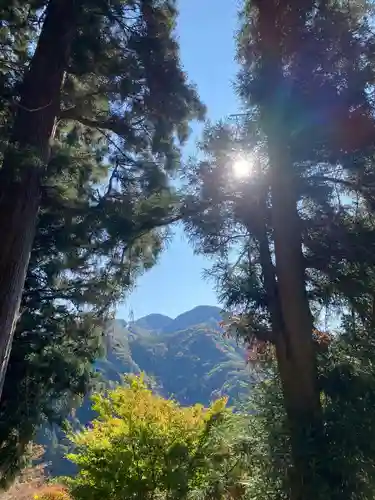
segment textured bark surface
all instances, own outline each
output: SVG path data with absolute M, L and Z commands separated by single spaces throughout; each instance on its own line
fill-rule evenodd
M 320 402 L 317 382 L 316 353 L 312 338 L 313 322 L 305 287 L 305 280 L 301 236 L 300 222 L 297 211 L 297 201 L 294 196 L 295 190 L 287 148 L 280 142 L 280 135 L 269 134 L 269 154 L 272 167 L 272 216 L 274 235 L 277 285 L 283 328 L 282 335 L 276 336 L 276 348 L 279 372 L 283 390 L 284 403 L 290 427 L 294 470 L 292 474 L 292 500 L 316 500 L 313 482 L 314 472 L 312 468 L 314 461 L 314 450 L 318 450 L 317 441 L 320 425 Z
M 48 5 L 44 25 L 29 69 L 24 78 L 10 145 L 5 154 L 0 174 L 0 232 L 1 236 L 0 255 L 0 398 L 12 343 L 14 329 L 17 318 L 35 230 L 40 200 L 41 178 L 50 156 L 50 141 L 54 134 L 55 123 L 60 104 L 60 93 L 68 60 L 71 43 L 74 33 L 77 16 L 77 2 L 73 0 L 51 0 Z
M 291 474 L 291 500 L 317 500 L 314 482 L 314 455 L 320 435 L 321 421 L 319 391 L 317 386 L 316 355 L 312 337 L 313 323 L 305 288 L 305 272 L 303 260 L 300 221 L 297 210 L 297 203 L 292 160 L 289 154 L 288 137 L 284 136 L 283 109 L 278 90 L 284 85 L 282 48 L 280 13 L 288 7 L 275 0 L 253 0 L 259 12 L 258 21 L 259 35 L 258 46 L 262 55 L 262 76 L 267 81 L 272 82 L 274 90 L 269 92 L 266 99 L 261 105 L 261 113 L 268 145 L 268 150 L 271 174 L 272 220 L 276 266 L 275 277 L 270 271 L 264 272 L 265 284 L 269 295 L 273 296 L 271 312 L 273 327 L 282 330 L 275 332 L 277 358 L 285 405 L 290 431 L 294 468 Z M 263 272 L 270 267 L 263 265 Z
M 272 195 L 272 216 L 273 222 L 277 280 L 283 321 L 288 345 L 285 362 L 290 363 L 295 375 L 293 387 L 289 387 L 295 393 L 293 399 L 290 403 L 295 411 L 314 412 L 319 409 L 319 395 L 317 389 L 317 376 L 315 362 L 316 353 L 312 338 L 313 323 L 305 288 L 305 282 L 300 223 L 297 211 L 297 202 L 294 196 L 295 188 L 290 170 L 290 164 L 285 147 L 281 145 L 275 147 L 280 140 L 274 137 L 269 141 L 275 151 L 269 155 L 273 170 Z

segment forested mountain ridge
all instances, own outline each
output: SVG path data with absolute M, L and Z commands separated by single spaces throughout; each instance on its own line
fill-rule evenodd
M 116 382 L 120 382 L 124 374 L 145 372 L 147 376 L 151 378 L 154 388 L 165 397 L 172 397 L 184 405 L 199 403 L 206 405 L 212 400 L 220 396 L 229 396 L 229 404 L 234 404 L 241 394 L 249 391 L 250 373 L 246 366 L 244 349 L 232 340 L 224 337 L 219 324 L 221 317 L 219 308 L 210 306 L 199 306 L 173 319 L 163 315 L 153 314 L 132 322 L 117 319 L 110 323 L 104 334 L 105 354 L 103 358 L 97 361 L 98 383 L 109 386 Z M 45 434 L 39 437 L 39 441 L 46 447 L 45 459 L 49 466 L 49 470 L 52 475 L 66 474 L 71 472 L 71 465 L 62 458 L 66 449 L 58 446 L 63 434 L 58 431 L 52 437 L 49 430 L 45 430 Z M 87 398 L 81 407 L 74 413 L 80 424 L 85 425 L 95 417 Z
M 200 306 L 173 319 L 158 315 L 151 315 L 128 324 L 122 320 L 115 320 L 108 328 L 105 335 L 106 351 L 105 359 L 99 362 L 98 366 L 105 380 L 118 381 L 123 373 L 144 371 L 154 379 L 164 396 L 172 396 L 182 403 L 191 404 L 198 402 L 205 404 L 213 397 L 223 394 L 237 398 L 243 382 L 249 377 L 245 364 L 244 350 L 234 342 L 223 337 L 219 325 L 221 318 L 219 308 L 208 306 Z

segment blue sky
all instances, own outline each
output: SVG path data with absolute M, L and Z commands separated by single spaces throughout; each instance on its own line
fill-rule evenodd
M 235 49 L 233 36 L 237 27 L 237 13 L 239 1 L 233 0 L 179 0 L 180 13 L 178 27 L 182 63 L 190 78 L 197 86 L 202 100 L 208 108 L 208 119 L 216 120 L 238 111 L 238 105 L 232 85 L 237 69 L 234 59 Z M 155 267 L 142 276 L 138 281 L 136 289 L 118 309 L 117 317 L 128 319 L 131 313 L 137 318 L 152 313 L 161 313 L 173 317 L 198 305 L 217 305 L 217 299 L 212 283 L 205 281 L 201 275 L 211 262 L 201 256 L 195 255 L 181 228 L 177 228 L 174 236 Z M 195 128 L 185 152 L 187 155 L 195 152 L 195 144 L 200 132 L 199 128 Z

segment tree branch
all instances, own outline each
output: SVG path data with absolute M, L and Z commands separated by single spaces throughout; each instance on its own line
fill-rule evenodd
M 69 108 L 71 109 L 64 110 L 60 112 L 59 117 L 60 120 L 71 120 L 76 121 L 87 127 L 97 129 L 101 131 L 104 130 L 112 131 L 114 133 L 122 137 L 127 136 L 133 132 L 130 126 L 124 123 L 124 121 L 114 117 L 107 119 L 102 120 L 98 120 L 87 118 L 78 114 L 76 108 Z
M 307 180 L 311 180 L 321 182 L 327 182 L 337 184 L 339 184 L 345 187 L 354 191 L 358 191 L 363 192 L 365 188 L 366 189 L 371 189 L 375 187 L 375 186 L 371 186 L 361 183 L 362 184 L 352 182 L 344 179 L 334 178 L 336 177 L 318 176 L 312 176 L 307 178 Z

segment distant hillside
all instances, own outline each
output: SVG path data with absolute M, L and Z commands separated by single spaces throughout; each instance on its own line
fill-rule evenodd
M 208 306 L 199 306 L 195 308 L 180 315 L 175 319 L 166 325 L 164 329 L 165 333 L 175 332 L 180 330 L 184 330 L 201 324 L 206 324 L 207 328 L 211 327 L 214 329 L 218 329 L 218 324 L 221 320 L 220 310 L 218 307 Z
M 159 314 L 151 314 L 144 317 L 134 322 L 133 325 L 146 330 L 151 331 L 157 332 L 164 329 L 169 324 L 175 320 L 167 316 Z
M 207 405 L 211 399 L 223 395 L 229 396 L 232 405 L 242 392 L 249 392 L 250 375 L 245 363 L 244 350 L 237 346 L 235 342 L 224 338 L 220 329 L 220 308 L 207 306 L 200 306 L 173 319 L 159 314 L 152 314 L 129 324 L 122 320 L 115 320 L 109 325 L 105 335 L 106 357 L 96 363 L 103 381 L 107 384 L 120 381 L 123 374 L 144 372 L 152 378 L 158 391 L 166 397 L 174 397 L 182 404 L 190 405 L 198 402 Z M 49 448 L 46 458 L 52 462 L 51 470 L 52 474 L 69 473 L 61 461 L 61 452 L 53 453 L 48 440 L 42 439 Z M 88 423 L 94 416 L 88 399 L 75 414 L 82 424 Z
M 207 404 L 212 398 L 222 394 L 237 398 L 243 387 L 248 385 L 249 375 L 245 365 L 243 349 L 237 346 L 233 340 L 226 339 L 222 336 L 219 324 L 221 319 L 219 307 L 201 306 L 182 314 L 173 320 L 162 315 L 151 315 L 125 326 L 118 320 L 111 324 L 106 333 L 107 353 L 106 360 L 100 363 L 100 367 L 106 379 L 119 381 L 122 373 L 144 371 L 154 378 L 161 392 L 166 396 L 172 396 L 182 403 L 190 405 L 196 402 Z M 153 325 L 153 329 L 147 329 L 147 325 Z

